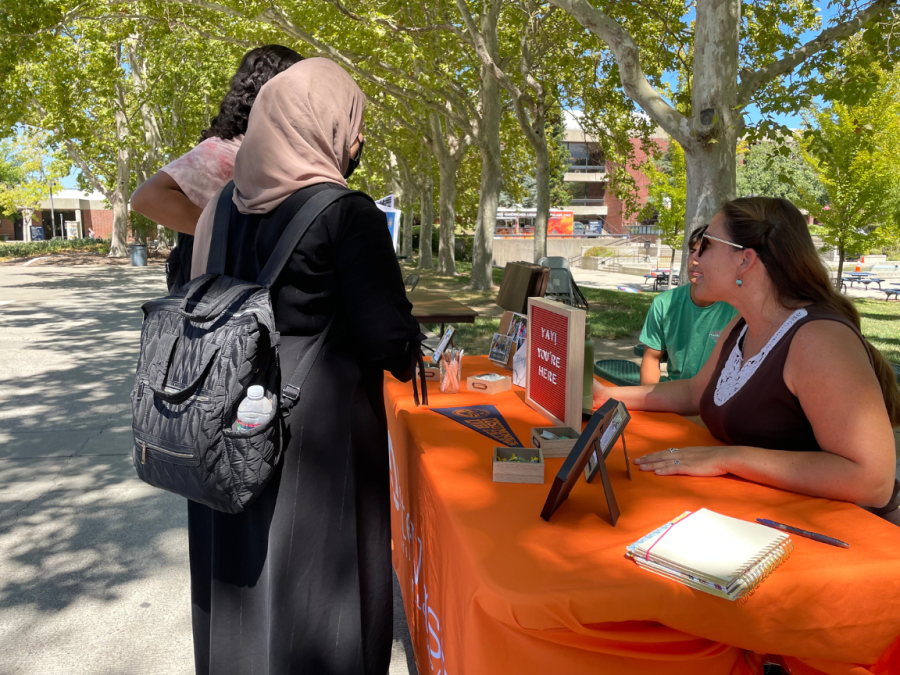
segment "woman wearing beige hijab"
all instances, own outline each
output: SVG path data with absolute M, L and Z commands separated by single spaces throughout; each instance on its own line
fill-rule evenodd
M 406 380 L 419 349 L 419 329 L 408 302 L 385 218 L 370 199 L 354 193 L 333 204 L 309 228 L 272 290 L 277 328 L 281 335 L 281 372 L 291 374 L 305 352 L 333 318 L 324 348 L 308 378 L 301 398 L 288 417 L 285 458 L 279 474 L 245 512 L 231 516 L 189 501 L 189 530 L 195 659 L 197 675 L 383 675 L 388 670 L 392 633 L 389 476 L 387 434 L 382 387 L 384 370 Z M 247 132 L 236 159 L 225 274 L 255 280 L 293 215 L 316 193 L 345 183 L 361 152 L 364 95 L 346 72 L 325 58 L 301 61 L 263 86 L 254 105 Z M 211 198 L 198 223 L 192 273 L 196 276 L 205 272 L 217 197 Z

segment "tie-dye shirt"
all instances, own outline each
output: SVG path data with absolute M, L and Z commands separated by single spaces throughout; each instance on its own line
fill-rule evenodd
M 240 146 L 243 136 L 228 140 L 212 137 L 204 140 L 188 152 L 161 169 L 172 177 L 192 203 L 203 209 L 214 194 L 227 183 L 233 179 L 235 157 Z

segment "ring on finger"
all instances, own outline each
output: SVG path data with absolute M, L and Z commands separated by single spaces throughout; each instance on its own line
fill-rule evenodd
M 670 448 L 667 450 L 671 453 L 675 453 L 679 450 L 676 448 Z
M 680 463 L 681 462 L 677 459 L 675 459 L 674 462 L 675 465 L 679 465 Z

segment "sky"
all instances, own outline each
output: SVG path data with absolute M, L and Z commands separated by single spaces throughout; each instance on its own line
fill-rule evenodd
M 74 166 L 72 170 L 68 176 L 60 180 L 60 182 L 64 188 L 69 189 L 76 189 L 76 180 L 80 172 Z
M 791 128 L 800 128 L 802 121 L 799 114 L 791 115 L 775 115 L 770 117 L 777 123 L 785 125 Z M 828 6 L 828 2 L 817 2 L 816 5 L 819 9 L 822 20 L 823 27 L 827 26 L 829 21 L 836 13 L 836 9 Z M 73 168 L 69 176 L 61 180 L 62 187 L 73 189 L 76 187 L 76 181 L 79 171 Z M 747 118 L 749 123 L 754 124 L 759 121 L 762 117 L 758 110 L 755 106 L 749 106 L 746 111 Z M 813 38 L 820 31 L 809 31 L 801 36 L 801 43 L 805 42 Z

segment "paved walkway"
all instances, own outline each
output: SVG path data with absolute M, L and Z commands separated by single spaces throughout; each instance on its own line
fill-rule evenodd
M 572 274 L 578 284 L 583 287 L 614 290 L 621 287 L 628 287 L 642 291 L 653 291 L 652 279 L 648 284 L 642 276 L 631 275 L 594 270 L 589 270 L 578 268 L 572 268 Z M 867 291 L 861 284 L 857 283 L 844 292 L 851 297 L 886 300 L 886 295 L 871 283 Z M 886 288 L 892 288 L 892 283 L 900 283 L 900 278 L 892 278 L 882 284 Z
M 137 479 L 129 457 L 132 443 L 129 399 L 137 356 L 142 302 L 166 292 L 161 268 L 0 266 L 0 675 L 188 675 L 193 674 L 185 500 L 146 485 Z M 402 605 L 395 612 L 395 640 L 391 675 L 414 673 Z

